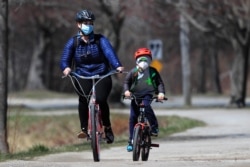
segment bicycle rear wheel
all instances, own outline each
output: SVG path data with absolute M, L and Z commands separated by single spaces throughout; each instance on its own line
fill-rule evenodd
M 145 129 L 143 133 L 143 139 L 142 137 L 143 142 L 142 149 L 141 157 L 142 161 L 147 161 L 149 156 L 149 154 L 151 147 L 151 138 L 150 134 L 149 127 L 145 127 Z
M 133 161 L 138 161 L 140 156 L 141 146 L 141 138 L 142 130 L 140 124 L 138 127 L 137 125 L 134 129 L 133 142 Z
M 93 155 L 94 160 L 95 162 L 100 161 L 100 140 L 97 128 L 98 126 L 99 121 L 98 118 L 98 111 L 95 106 L 96 105 L 92 105 L 90 106 L 91 128 L 91 144 Z

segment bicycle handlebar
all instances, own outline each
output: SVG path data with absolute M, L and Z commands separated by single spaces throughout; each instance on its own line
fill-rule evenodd
M 70 74 L 71 76 L 75 76 L 82 79 L 97 79 L 104 78 L 111 75 L 119 73 L 124 73 L 116 70 L 111 70 L 110 72 L 104 75 L 100 75 L 88 76 L 82 76 L 78 74 L 75 72 L 70 72 Z
M 92 79 L 93 81 L 93 83 L 91 91 L 94 89 L 95 85 L 99 83 L 103 78 L 110 76 L 114 74 L 123 73 L 127 73 L 127 72 L 115 70 L 112 70 L 107 73 L 108 74 L 102 75 L 86 76 L 82 76 L 78 74 L 75 72 L 70 72 L 69 75 L 65 76 L 62 76 L 62 78 L 64 78 L 69 77 L 71 81 L 74 88 L 78 94 L 82 96 L 86 96 L 85 94 L 81 93 L 82 92 L 84 92 L 77 78 L 82 79 Z M 77 88 L 74 82 L 75 80 L 78 84 L 80 88 L 78 88 L 82 91 L 80 92 Z M 95 81 L 95 79 L 100 79 L 97 81 Z
M 122 94 L 123 99 L 127 99 L 131 100 L 135 99 L 136 100 L 142 100 L 147 99 L 148 100 L 147 98 L 142 98 L 136 97 L 136 96 L 132 94 L 132 95 L 128 97 L 123 94 L 123 96 Z M 154 96 L 150 99 L 149 100 L 155 100 L 155 102 L 162 102 L 162 100 L 166 100 L 165 101 L 169 99 L 166 97 L 165 97 L 161 100 L 158 99 L 158 96 Z

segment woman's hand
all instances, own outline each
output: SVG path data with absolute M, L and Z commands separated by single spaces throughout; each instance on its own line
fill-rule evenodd
M 64 76 L 68 76 L 70 74 L 71 70 L 72 69 L 68 67 L 66 68 L 65 68 L 63 72 Z
M 125 67 L 119 67 L 115 69 L 119 72 L 123 72 L 124 68 Z

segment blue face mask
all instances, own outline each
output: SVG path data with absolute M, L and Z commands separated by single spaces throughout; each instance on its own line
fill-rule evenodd
M 94 25 L 88 25 L 82 24 L 81 26 L 81 30 L 84 35 L 88 35 L 92 32 L 93 32 L 94 27 L 92 26 Z

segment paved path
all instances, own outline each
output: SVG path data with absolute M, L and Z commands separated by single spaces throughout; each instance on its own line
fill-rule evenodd
M 157 115 L 178 115 L 197 119 L 205 121 L 208 125 L 205 127 L 201 127 L 188 130 L 188 131 L 176 134 L 159 141 L 160 147 L 151 149 L 149 160 L 145 162 L 140 161 L 136 162 L 132 162 L 132 154 L 125 151 L 125 147 L 113 147 L 109 149 L 101 151 L 101 162 L 93 162 L 91 151 L 86 151 L 77 153 L 73 152 L 69 153 L 68 152 L 35 158 L 34 160 L 16 161 L 4 162 L 0 163 L 0 167 L 49 167 L 95 167 L 99 166 L 104 167 L 126 167 L 130 166 L 157 167 L 250 167 L 250 113 L 249 109 L 243 109 L 239 110 L 235 109 L 207 109 L 185 110 L 180 110 L 176 109 L 172 110 L 168 109 L 169 110 L 157 110 Z M 125 109 L 118 112 L 127 112 Z
M 7 103 L 11 106 L 21 106 L 26 107 L 32 109 L 59 109 L 63 110 L 67 108 L 69 109 L 73 108 L 77 108 L 78 102 L 78 101 L 77 97 L 73 98 L 64 98 L 44 99 L 39 99 L 13 98 L 9 98 Z M 192 99 L 192 103 L 193 107 L 200 107 L 204 108 L 209 107 L 223 107 L 227 106 L 230 100 L 229 97 L 224 97 L 216 96 L 218 97 L 202 96 L 193 96 Z M 153 107 L 162 108 L 176 108 L 183 107 L 184 102 L 183 101 L 183 97 L 179 96 L 177 96 L 171 97 L 173 96 L 169 97 L 168 101 L 162 104 L 157 103 L 156 106 L 153 102 Z M 246 105 L 249 109 L 250 105 L 250 97 L 246 98 Z M 125 99 L 124 103 L 127 104 L 131 101 Z

